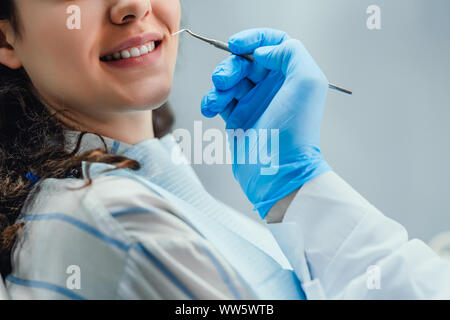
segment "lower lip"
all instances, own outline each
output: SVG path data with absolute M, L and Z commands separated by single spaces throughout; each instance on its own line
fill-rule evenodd
M 132 57 L 124 59 L 107 61 L 99 61 L 105 64 L 113 67 L 124 68 L 150 65 L 156 63 L 161 55 L 162 49 L 162 43 L 160 43 L 157 48 L 156 48 L 151 52 L 147 54 L 137 57 Z

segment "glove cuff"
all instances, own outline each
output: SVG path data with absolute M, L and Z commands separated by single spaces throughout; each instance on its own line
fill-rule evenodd
M 323 173 L 324 173 L 333 169 L 328 164 L 320 155 L 320 159 L 316 159 L 308 164 L 306 167 L 304 166 L 297 167 L 294 172 L 289 175 L 290 176 L 294 175 L 295 177 L 288 181 L 281 181 L 274 183 L 277 191 L 270 199 L 258 202 L 254 206 L 253 210 L 257 210 L 261 219 L 264 219 L 267 214 L 277 201 L 285 197 L 299 188 L 309 181 Z

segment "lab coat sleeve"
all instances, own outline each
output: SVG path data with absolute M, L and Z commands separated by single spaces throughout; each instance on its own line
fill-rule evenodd
M 384 215 L 367 201 L 333 171 L 329 171 L 306 183 L 296 194 L 289 206 L 281 223 L 267 224 L 303 284 L 308 299 L 450 299 L 450 264 L 441 258 L 421 240 L 408 238 L 407 232 L 403 226 Z

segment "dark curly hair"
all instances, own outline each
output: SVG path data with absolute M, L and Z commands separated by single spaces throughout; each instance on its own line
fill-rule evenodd
M 42 178 L 58 178 L 63 179 L 70 175 L 76 178 L 83 179 L 81 167 L 81 161 L 117 164 L 112 170 L 126 167 L 137 171 L 141 165 L 135 160 L 119 155 L 108 154 L 105 140 L 99 135 L 106 149 L 95 149 L 76 155 L 80 147 L 81 140 L 86 131 L 81 132 L 73 151 L 67 151 L 64 129 L 70 129 L 56 118 L 56 114 L 66 112 L 62 110 L 52 113 L 44 106 L 23 67 L 14 70 L 0 64 L 0 200 L 0 271 L 3 278 L 11 272 L 11 253 L 16 240 L 17 232 L 23 227 L 16 220 L 26 200 L 30 201 L 39 191 L 39 183 L 32 189 L 32 184 L 25 176 L 29 172 Z M 174 123 L 174 117 L 168 102 L 157 109 L 153 110 L 153 124 L 155 136 L 159 138 L 170 132 Z M 21 37 L 21 27 L 16 8 L 13 0 L 0 0 L 0 20 L 8 20 L 16 33 L 17 37 Z M 6 42 L 5 36 L 0 31 L 0 47 L 11 47 Z M 81 188 L 88 186 L 93 182 L 88 175 L 88 181 Z

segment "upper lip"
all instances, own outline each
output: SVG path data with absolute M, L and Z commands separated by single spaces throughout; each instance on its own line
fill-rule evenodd
M 101 57 L 105 57 L 106 56 L 111 55 L 122 50 L 133 47 L 137 47 L 145 44 L 151 41 L 158 41 L 162 40 L 162 36 L 158 33 L 152 32 L 148 32 L 150 33 L 146 33 L 136 36 L 134 36 L 120 43 L 105 53 L 101 55 Z

